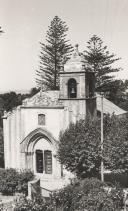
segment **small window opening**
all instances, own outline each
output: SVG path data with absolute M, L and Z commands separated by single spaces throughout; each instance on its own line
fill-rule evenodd
M 45 125 L 45 115 L 43 114 L 38 114 L 38 125 Z
M 70 79 L 68 82 L 68 97 L 71 98 L 76 98 L 77 96 L 77 84 L 75 79 Z

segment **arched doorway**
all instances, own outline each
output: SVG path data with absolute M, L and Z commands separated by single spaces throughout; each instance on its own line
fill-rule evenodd
M 54 155 L 52 143 L 47 139 L 46 138 L 42 138 L 40 139 L 35 143 L 33 151 L 34 151 L 34 165 L 33 163 L 34 167 L 34 171 L 37 175 L 38 173 L 51 175 L 53 172 L 53 153 Z
M 24 154 L 25 158 L 25 168 L 30 169 L 36 174 L 38 174 L 42 176 L 46 176 L 53 175 L 54 173 L 54 166 L 56 165 L 55 156 L 57 148 L 57 143 L 50 133 L 42 128 L 37 128 L 28 135 L 21 143 L 21 153 Z

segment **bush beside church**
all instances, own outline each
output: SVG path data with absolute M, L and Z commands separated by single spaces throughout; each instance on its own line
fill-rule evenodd
M 28 200 L 25 198 L 21 198 L 20 201 L 15 204 L 15 211 L 22 211 L 20 210 L 29 211 L 33 211 L 31 210 L 38 211 L 80 211 L 84 210 L 89 211 L 116 211 L 120 210 L 123 206 L 123 191 L 120 189 L 115 187 L 115 188 L 110 191 L 108 188 L 107 184 L 103 183 L 97 179 L 93 178 L 89 179 L 88 178 L 83 180 L 79 180 L 72 184 L 67 186 L 64 188 L 58 191 L 53 192 L 53 193 L 47 202 L 43 197 L 34 198 L 33 200 Z
M 15 169 L 9 168 L 11 169 L 1 169 L 0 172 L 0 192 L 4 195 L 13 195 L 17 192 L 22 193 L 27 196 L 28 192 L 28 181 L 35 179 L 34 178 L 34 176 L 32 172 L 28 170 L 24 170 L 18 171 Z

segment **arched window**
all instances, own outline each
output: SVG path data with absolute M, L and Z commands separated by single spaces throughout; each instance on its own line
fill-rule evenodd
M 70 80 L 69 78 L 68 85 L 68 97 L 71 98 L 76 98 L 77 96 L 77 84 L 75 79 L 71 78 Z

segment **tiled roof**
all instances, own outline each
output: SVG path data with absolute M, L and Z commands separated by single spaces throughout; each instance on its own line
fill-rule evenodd
M 116 105 L 110 101 L 105 98 L 103 98 L 103 113 L 107 114 L 107 113 L 111 115 L 113 114 L 117 115 L 121 115 L 127 113 L 127 112 Z M 101 112 L 101 95 L 97 94 L 96 96 L 97 96 L 96 100 L 97 104 L 97 110 Z

